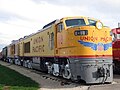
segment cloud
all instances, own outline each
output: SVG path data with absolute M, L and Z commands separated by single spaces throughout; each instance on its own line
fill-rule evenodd
M 13 40 L 15 40 L 30 34 L 36 32 L 41 29 L 44 25 L 50 22 L 55 19 L 70 15 L 72 14 L 72 13 L 68 7 L 64 6 L 60 7 L 56 5 L 52 5 L 48 3 L 37 4 L 30 0 L 10 0 L 12 1 L 6 0 L 0 0 L 0 33 L 3 33 L 0 36 L 1 43 L 5 43 L 4 45 L 8 44 Z M 63 13 L 65 14 L 61 14 L 61 12 Z M 67 14 L 66 12 L 67 10 Z
M 13 16 L 20 19 L 26 20 L 30 22 L 35 22 L 36 26 L 37 26 L 40 22 L 39 27 L 41 27 L 45 24 L 49 22 L 50 22 L 55 19 L 64 17 L 65 16 L 73 16 L 83 15 L 97 18 L 99 19 L 104 18 L 108 18 L 108 22 L 109 20 L 109 19 L 113 18 L 114 20 L 118 20 L 119 15 L 118 12 L 120 9 L 118 9 L 120 1 L 119 0 L 113 1 L 114 0 L 109 0 L 109 3 L 108 0 L 95 0 L 91 1 L 87 0 L 81 1 L 77 0 L 75 1 L 71 0 L 67 1 L 61 0 L 51 0 L 53 1 L 47 0 L 18 0 L 11 0 L 11 2 L 8 0 L 1 0 L 0 3 L 0 11 L 1 11 L 7 12 L 8 15 L 12 17 Z M 10 12 L 11 14 L 11 15 L 9 14 Z M 113 27 L 116 25 L 112 26 Z
M 120 16 L 120 5 L 119 7 L 120 1 L 118 0 L 95 0 L 91 0 L 93 1 L 87 0 L 75 0 L 77 1 L 71 0 L 0 0 L 0 40 L 2 44 L 8 44 L 11 42 L 9 41 L 15 40 L 30 34 L 36 32 L 41 29 L 44 25 L 56 19 L 59 19 L 63 17 L 70 16 L 84 16 L 93 17 L 99 19 L 105 23 L 103 24 L 109 26 L 112 28 L 117 27 L 117 23 L 118 23 L 120 19 L 119 14 Z
M 118 27 L 117 26 L 117 24 L 115 24 L 116 23 L 120 22 L 119 21 L 120 9 L 119 10 L 120 6 L 120 0 L 108 0 L 110 1 L 106 0 L 91 0 L 93 1 L 87 0 L 75 0 L 77 1 L 71 0 L 51 0 L 53 1 L 47 0 L 31 0 L 37 3 L 42 3 L 44 2 L 49 3 L 55 5 L 62 6 L 66 6 L 70 8 L 71 10 L 72 8 L 73 13 L 75 13 L 77 15 L 83 15 L 97 18 L 105 22 L 106 25 L 107 23 L 109 27 L 110 26 L 112 28 Z M 114 23 L 114 24 L 111 24 L 111 23 L 115 22 Z M 110 23 L 109 21 L 110 21 L 112 22 Z
M 20 1 L 16 0 L 11 0 L 11 2 L 7 4 L 6 3 L 10 1 L 8 0 L 2 0 L 0 3 L 0 7 L 1 7 L 3 11 L 9 12 L 14 14 L 17 15 L 27 18 L 28 18 L 34 21 L 40 21 L 41 19 L 44 20 L 40 17 L 43 17 L 48 19 L 50 19 L 46 17 L 50 16 L 48 17 L 54 16 L 58 17 L 61 16 L 61 12 L 63 12 L 64 14 L 65 15 L 66 15 L 65 11 L 69 12 L 68 13 L 67 15 L 70 14 L 70 11 L 68 7 L 64 6 L 58 7 L 60 6 L 54 5 L 52 5 L 48 3 L 42 3 L 38 4 L 34 3 L 30 0 L 18 0 Z

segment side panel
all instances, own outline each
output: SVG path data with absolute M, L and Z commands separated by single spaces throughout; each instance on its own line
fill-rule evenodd
M 19 44 L 17 42 L 15 45 L 15 56 L 19 56 Z
M 31 37 L 28 38 L 24 39 L 23 44 L 23 50 L 24 56 L 31 56 L 32 51 L 31 50 L 32 45 L 31 47 L 32 39 Z
M 11 57 L 14 58 L 15 52 L 15 44 L 12 44 L 11 47 Z
M 11 45 L 7 46 L 7 56 L 9 59 L 10 55 L 10 46 Z
M 54 47 L 55 43 L 54 45 L 55 41 L 54 43 L 55 37 L 54 26 L 51 26 L 51 27 L 45 30 L 39 32 L 25 39 L 24 40 L 24 44 L 28 42 L 30 42 L 30 53 L 25 53 L 24 51 L 24 56 L 30 56 L 30 57 L 34 56 L 38 56 L 41 57 L 39 56 L 44 57 L 53 57 L 54 55 L 54 49 L 55 45 Z
M 24 47 L 24 44 L 23 40 L 19 42 L 19 56 L 23 57 L 24 56 L 24 52 L 23 54 L 24 50 L 23 51 Z

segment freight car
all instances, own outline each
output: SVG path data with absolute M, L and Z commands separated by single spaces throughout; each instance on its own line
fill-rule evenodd
M 44 26 L 42 29 L 35 33 L 24 37 L 12 42 L 9 46 L 6 47 L 10 48 L 7 53 L 10 53 L 7 58 L 8 58 L 10 62 L 14 62 L 15 64 L 22 65 L 26 67 L 44 71 L 49 72 L 47 73 L 52 74 L 55 76 L 61 76 L 64 78 L 74 80 L 83 80 L 87 83 L 102 83 L 107 82 L 111 83 L 113 79 L 112 57 L 112 38 L 110 35 L 110 28 L 103 26 L 103 24 L 98 20 L 92 18 L 86 17 L 66 17 L 59 20 L 55 20 Z
M 113 28 L 111 32 L 113 40 L 112 44 L 113 50 L 113 58 L 114 68 L 113 69 L 114 73 L 120 73 L 120 28 L 114 28 L 114 30 Z

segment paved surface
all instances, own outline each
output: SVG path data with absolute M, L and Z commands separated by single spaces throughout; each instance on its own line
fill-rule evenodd
M 61 82 L 59 81 L 49 79 L 49 78 L 47 79 L 40 74 L 38 73 L 32 72 L 34 71 L 26 68 L 24 68 L 20 66 L 18 66 L 11 64 L 0 61 L 0 64 L 10 68 L 16 71 L 17 71 L 22 74 L 26 76 L 32 78 L 30 79 L 34 80 L 39 83 L 41 88 L 39 89 L 42 90 L 120 90 L 120 75 L 114 75 L 114 80 L 112 84 L 96 85 L 90 85 L 92 86 L 87 85 L 83 85 L 77 84 L 79 85 L 74 84 L 66 85 L 61 85 Z

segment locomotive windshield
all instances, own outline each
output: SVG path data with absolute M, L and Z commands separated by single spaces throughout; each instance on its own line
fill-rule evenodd
M 95 26 L 97 21 L 90 19 L 88 19 L 89 25 L 91 25 Z
M 65 21 L 67 27 L 74 26 L 85 26 L 86 24 L 84 20 L 85 19 L 70 19 Z

